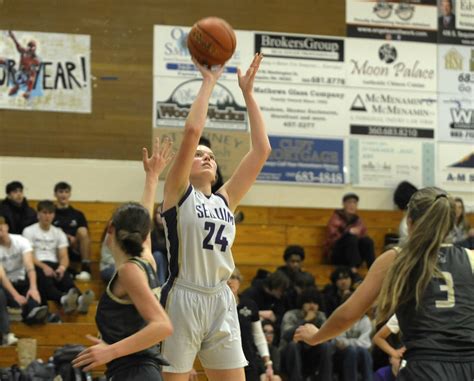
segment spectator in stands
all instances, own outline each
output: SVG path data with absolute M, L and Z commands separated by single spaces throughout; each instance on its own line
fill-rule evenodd
M 26 228 L 22 235 L 29 240 L 34 252 L 34 263 L 36 267 L 37 280 L 43 304 L 48 300 L 52 300 L 62 305 L 66 314 L 76 310 L 81 313 L 87 313 L 90 304 L 94 298 L 94 294 L 90 289 L 81 295 L 79 290 L 76 288 L 71 275 L 67 269 L 69 265 L 69 261 L 67 249 L 68 245 L 68 241 L 64 232 L 60 229 L 52 225 L 55 215 L 55 206 L 52 201 L 46 200 L 38 203 L 37 208 L 39 222 Z
M 13 234 L 9 234 L 9 228 L 4 217 L 0 215 L 0 263 L 4 270 L 6 277 L 12 285 L 5 289 L 8 306 L 14 308 L 21 308 L 23 321 L 27 323 L 44 323 L 49 311 L 46 305 L 41 306 L 41 300 L 37 285 L 35 269 L 33 263 L 32 248 L 28 240 L 20 235 Z
M 287 276 L 282 271 L 276 271 L 264 279 L 256 279 L 251 286 L 242 293 L 242 298 L 251 299 L 255 301 L 259 310 L 260 319 L 265 319 L 274 322 L 278 327 L 285 312 L 284 305 L 282 298 L 290 282 Z
M 0 265 L 0 331 L 1 339 L 0 343 L 2 346 L 9 345 L 13 345 L 17 343 L 18 339 L 10 330 L 10 326 L 9 317 L 7 309 L 7 305 L 6 290 L 10 289 L 12 291 L 13 287 L 9 281 L 2 266 Z
M 281 355 L 279 349 L 275 344 L 275 328 L 274 323 L 269 320 L 263 320 L 262 323 L 263 330 L 268 346 L 270 355 L 270 359 L 273 363 L 273 369 L 275 374 L 279 375 L 281 370 Z
M 319 328 L 323 324 L 326 319 L 325 314 L 319 308 L 322 302 L 322 296 L 316 288 L 311 288 L 306 290 L 300 295 L 298 303 L 299 308 L 292 310 L 286 312 L 283 318 L 281 329 L 280 350 L 282 354 L 282 372 L 288 375 L 288 381 L 297 381 L 304 380 L 309 377 L 314 378 L 315 374 L 318 374 L 318 379 L 323 380 L 332 380 L 332 370 L 333 366 L 332 359 L 333 348 L 331 343 L 329 342 L 316 346 L 310 346 L 304 343 L 293 341 L 293 335 L 298 327 L 307 323 L 312 324 Z
M 307 286 L 314 286 L 315 281 L 313 276 L 301 269 L 305 256 L 305 252 L 303 247 L 299 245 L 290 245 L 286 247 L 283 256 L 286 265 L 277 268 L 277 270 L 286 274 L 290 282 L 289 286 L 284 295 L 285 305 L 285 310 L 288 310 L 296 308 L 296 301 L 303 288 Z M 298 286 L 296 285 L 297 281 L 298 277 Z
M 237 302 L 237 307 L 240 329 L 241 333 L 242 347 L 246 358 L 249 363 L 244 369 L 245 373 L 245 379 L 248 381 L 259 381 L 261 376 L 266 376 L 265 381 L 281 381 L 279 376 L 274 375 L 273 364 L 271 360 L 268 345 L 264 335 L 257 305 L 253 300 L 239 296 L 238 293 L 242 279 L 239 269 L 235 268 L 230 278 L 227 282 L 235 297 Z
M 101 278 L 107 285 L 115 272 L 115 263 L 112 252 L 107 244 L 107 235 L 108 227 L 110 223 L 110 219 L 106 225 L 102 234 L 101 239 L 101 256 L 99 265 Z
M 12 181 L 6 185 L 6 197 L 0 204 L 0 215 L 4 216 L 9 226 L 9 230 L 11 234 L 21 234 L 24 228 L 38 221 L 35 210 L 29 206 L 26 198 L 23 192 L 24 188 L 22 183 L 18 181 Z
M 462 198 L 455 198 L 455 214 L 456 212 L 455 222 L 453 230 L 451 234 L 454 243 L 469 249 L 474 249 L 474 228 L 470 228 L 470 225 L 465 212 L 464 202 L 463 202 Z
M 374 376 L 374 381 L 395 381 L 402 364 L 403 356 L 406 350 L 405 345 L 398 348 L 393 347 L 386 339 L 392 334 L 397 336 L 400 332 L 400 329 L 396 315 L 393 315 L 388 321 L 373 337 L 373 343 L 385 352 L 389 357 L 390 366 L 384 367 L 377 370 Z
M 81 271 L 76 276 L 76 280 L 87 281 L 91 280 L 90 259 L 90 255 L 91 247 L 87 221 L 83 213 L 71 206 L 69 202 L 71 197 L 71 185 L 65 182 L 58 182 L 54 188 L 54 195 L 56 199 L 56 211 L 53 225 L 63 230 L 66 235 L 69 243 L 68 250 L 69 258 L 71 262 L 76 262 L 81 261 Z M 68 269 L 72 272 L 72 269 Z
M 351 293 L 353 289 L 353 285 L 354 275 L 348 267 L 339 267 L 330 275 L 331 283 L 325 287 L 323 292 L 324 294 L 326 313 L 328 317 L 332 314 L 334 310 L 338 308 L 342 303 L 344 296 Z
M 299 297 L 304 290 L 308 288 L 316 287 L 315 279 L 311 273 L 301 271 L 296 274 L 294 281 L 294 286 L 288 288 L 284 295 L 285 311 L 293 309 L 298 308 L 297 302 Z M 320 307 L 323 312 L 325 312 L 325 306 L 321 305 Z
M 342 365 L 342 375 L 344 381 L 353 381 L 358 379 L 358 372 L 360 372 L 364 381 L 373 381 L 372 359 L 369 350 L 371 347 L 371 341 L 372 325 L 368 317 L 365 314 L 361 319 L 354 324 L 351 328 L 334 339 L 336 350 L 334 362 Z M 349 298 L 352 293 L 349 293 L 344 296 L 343 302 Z
M 155 259 L 157 267 L 157 274 L 160 284 L 164 284 L 168 276 L 168 257 L 167 252 L 165 232 L 163 223 L 161 215 L 161 203 L 154 206 L 154 210 L 153 219 L 153 227 L 151 232 L 152 254 Z
M 346 193 L 343 198 L 343 208 L 334 212 L 328 223 L 327 230 L 327 235 L 325 244 L 326 254 L 332 264 L 350 267 L 352 272 L 356 273 L 359 266 L 365 261 L 369 269 L 375 259 L 374 250 L 374 244 L 371 238 L 367 236 L 367 229 L 361 218 L 356 214 L 359 198 L 355 193 Z
M 305 257 L 305 252 L 303 247 L 298 245 L 291 245 L 286 247 L 283 256 L 284 262 L 285 260 L 285 265 L 278 268 L 277 270 L 283 272 L 289 278 L 290 282 L 290 287 L 294 287 L 296 274 L 300 273 Z
M 394 193 L 393 200 L 399 209 L 405 213 L 400 223 L 399 228 L 399 243 L 403 243 L 403 241 L 407 238 L 408 234 L 407 216 L 407 212 L 408 204 L 412 195 L 418 190 L 414 185 L 407 181 L 402 181 L 404 182 L 399 183 Z

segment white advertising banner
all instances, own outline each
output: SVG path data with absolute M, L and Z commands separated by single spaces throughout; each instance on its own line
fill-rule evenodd
M 439 96 L 439 109 L 438 132 L 437 141 L 456 142 L 469 143 L 474 145 L 474 98 L 471 96 L 441 93 Z
M 350 135 L 358 135 L 407 138 L 434 138 L 435 128 L 437 121 L 437 104 L 436 93 L 431 94 L 413 91 L 407 92 L 388 90 L 381 90 L 357 88 L 348 89 L 345 112 L 350 114 Z
M 201 84 L 201 76 L 192 62 L 186 43 L 187 37 L 190 27 L 158 25 L 154 27 L 154 57 L 153 72 L 154 76 L 153 107 L 153 127 L 182 127 L 184 123 Z M 226 129 L 238 131 L 244 131 L 248 129 L 248 123 L 246 110 L 242 95 L 237 80 L 237 67 L 245 67 L 249 65 L 254 54 L 253 45 L 253 32 L 236 31 L 237 39 L 237 45 L 236 52 L 226 65 L 225 70 L 215 88 L 210 100 L 207 128 L 212 129 Z
M 350 87 L 366 87 L 407 91 L 418 91 L 437 92 L 437 67 L 436 63 L 437 49 L 435 44 L 425 44 L 412 42 L 384 41 L 355 38 L 346 39 L 346 60 L 347 82 Z
M 348 132 L 347 127 L 348 123 L 347 114 L 340 106 L 345 101 L 344 39 L 338 38 L 331 38 L 319 36 L 257 32 L 255 36 L 255 51 L 261 51 L 265 57 L 258 75 L 255 92 L 267 124 L 269 133 L 273 135 L 294 136 L 346 136 Z
M 188 115 L 192 103 L 196 97 L 202 82 L 200 79 L 177 80 L 171 77 L 160 77 L 158 76 L 154 78 L 154 127 L 182 127 Z M 244 101 L 236 80 L 234 81 L 227 81 L 221 80 L 216 85 L 209 101 L 208 118 L 205 128 L 216 129 L 227 129 L 239 131 L 246 131 L 248 127 L 248 119 Z
M 449 191 L 470 192 L 474 192 L 474 146 L 469 144 L 438 143 L 437 168 L 438 166 L 436 183 L 439 187 Z
M 474 0 L 457 0 L 455 3 L 456 17 L 455 19 L 456 29 L 458 29 L 470 31 L 474 31 Z
M 470 47 L 459 45 L 438 45 L 438 91 L 441 93 L 455 93 L 460 97 L 464 96 L 474 98 L 474 47 Z
M 207 127 L 217 129 L 247 130 L 248 126 L 245 104 L 237 82 L 237 66 L 245 70 L 256 52 L 262 52 L 264 56 L 255 84 L 255 94 L 266 122 L 269 134 L 284 136 L 348 136 L 348 122 L 347 115 L 341 107 L 345 99 L 344 39 L 321 36 L 242 31 L 236 30 L 237 42 L 237 49 L 233 57 L 228 62 L 211 98 Z M 200 77 L 190 58 L 186 45 L 186 40 L 189 27 L 156 25 L 154 29 L 154 84 L 153 123 L 154 127 L 171 127 L 182 126 L 199 89 Z
M 436 42 L 437 38 L 437 4 L 436 0 L 399 1 L 378 1 L 356 0 L 346 0 L 346 13 L 347 35 L 351 37 L 357 37 L 413 41 L 426 42 Z
M 446 44 L 467 45 L 474 46 L 474 0 L 438 0 L 438 42 Z
M 349 156 L 350 168 L 351 182 L 356 186 L 375 188 L 390 188 L 394 189 L 400 181 L 408 180 L 418 187 L 434 185 L 434 143 L 423 143 L 413 140 L 389 139 L 381 139 L 367 138 L 365 139 L 351 139 Z
M 50 33 L 18 31 L 0 31 L 0 108 L 7 109 L 87 113 L 91 113 L 90 37 L 87 35 Z

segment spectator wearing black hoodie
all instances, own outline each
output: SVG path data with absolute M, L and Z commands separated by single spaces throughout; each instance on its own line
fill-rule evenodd
M 37 222 L 37 214 L 35 210 L 29 206 L 26 198 L 23 192 L 24 188 L 22 183 L 18 181 L 12 181 L 6 185 L 5 191 L 7 196 L 0 204 L 0 215 L 4 216 L 9 228 L 10 234 L 19 234 L 21 235 L 25 227 L 29 226 Z
M 303 247 L 299 245 L 290 245 L 286 247 L 283 256 L 283 260 L 285 261 L 285 265 L 278 267 L 277 270 L 282 272 L 287 276 L 290 281 L 289 287 L 287 289 L 283 298 L 285 301 L 285 311 L 296 308 L 296 302 L 298 297 L 304 289 L 310 286 L 315 287 L 315 279 L 311 274 L 302 270 L 302 266 L 305 258 L 305 251 Z
M 242 294 L 242 298 L 248 298 L 252 300 L 256 303 L 259 310 L 259 314 L 260 318 L 270 320 L 275 323 L 275 327 L 279 327 L 282 318 L 285 311 L 283 296 L 289 285 L 289 279 L 282 271 L 276 271 L 270 274 L 266 279 L 257 279 L 252 282 L 252 286 L 246 289 Z
M 323 291 L 325 303 L 327 318 L 332 314 L 334 310 L 340 306 L 345 295 L 349 294 L 353 291 L 354 279 L 355 276 L 350 269 L 351 268 L 340 266 L 331 274 L 330 278 L 332 283 L 327 285 Z

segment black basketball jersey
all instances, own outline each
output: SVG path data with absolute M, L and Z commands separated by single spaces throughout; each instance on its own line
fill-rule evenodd
M 97 308 L 96 317 L 96 323 L 101 335 L 102 340 L 108 344 L 112 344 L 132 335 L 141 329 L 147 324 L 131 301 L 119 298 L 112 293 L 112 286 L 118 277 L 118 272 L 115 272 L 100 300 Z M 146 363 L 153 363 L 157 365 L 165 364 L 160 355 L 158 344 L 145 350 L 116 359 L 107 364 L 107 373 L 109 376 L 127 366 Z M 140 258 L 135 257 L 128 260 L 137 265 L 145 271 L 150 287 L 157 297 L 158 301 L 160 296 L 160 289 L 158 280 L 152 266 L 146 261 Z
M 405 356 L 408 359 L 426 359 L 444 361 L 474 361 L 474 255 L 465 249 L 458 246 L 448 245 L 442 245 L 438 257 L 438 266 L 442 273 L 443 278 L 434 277 L 429 283 L 423 295 L 418 310 L 414 299 L 400 306 L 396 312 L 402 334 L 402 339 L 407 349 Z

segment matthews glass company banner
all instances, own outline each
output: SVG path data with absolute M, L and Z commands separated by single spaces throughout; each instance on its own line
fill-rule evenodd
M 437 172 L 436 185 L 446 190 L 472 193 L 474 189 L 474 145 L 468 144 L 438 143 L 437 168 L 438 168 Z
M 421 142 L 414 140 L 407 140 L 383 138 L 368 138 L 364 139 L 351 139 L 349 146 L 349 156 L 351 183 L 355 186 L 378 188 L 390 188 L 394 189 L 401 181 L 408 180 L 418 187 L 430 186 L 434 185 L 434 143 L 428 142 Z
M 414 41 L 423 42 L 436 42 L 437 38 L 437 5 L 436 0 L 396 1 L 388 1 L 346 0 L 346 14 L 347 36 L 354 37 Z
M 270 134 L 296 136 L 344 136 L 348 134 L 348 116 L 340 106 L 345 99 L 344 39 L 318 36 L 242 31 L 237 30 L 237 49 L 231 60 L 226 64 L 226 68 L 211 98 L 209 110 L 207 128 L 240 130 L 247 130 L 248 124 L 245 104 L 238 85 L 236 71 L 239 66 L 245 71 L 255 53 L 262 52 L 265 56 L 256 79 L 254 91 L 265 119 Z M 182 126 L 200 86 L 200 75 L 191 61 L 186 45 L 186 40 L 189 27 L 156 25 L 154 29 L 154 82 L 153 123 L 154 127 Z
M 91 113 L 90 39 L 89 35 L 48 33 L 17 31 L 0 31 L 0 108 L 9 109 L 87 113 Z
M 343 185 L 345 181 L 344 172 L 344 141 L 341 139 L 321 139 L 299 138 L 280 136 L 270 136 L 270 141 L 272 148 L 272 152 L 258 177 L 258 181 L 303 184 Z

